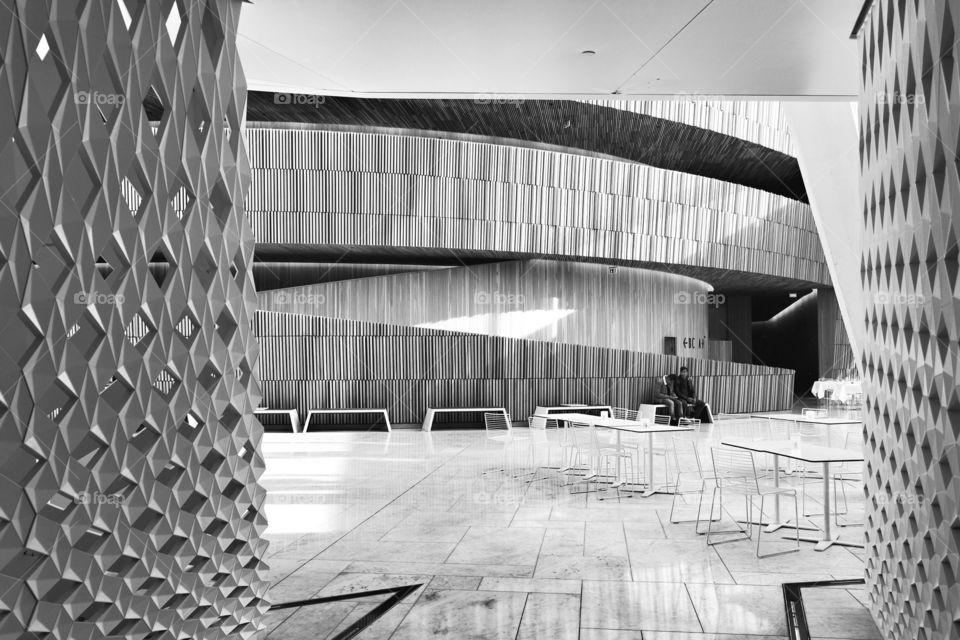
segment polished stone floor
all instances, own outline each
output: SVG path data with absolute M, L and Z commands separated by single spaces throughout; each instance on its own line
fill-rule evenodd
M 263 447 L 267 470 L 262 480 L 268 489 L 270 602 L 276 603 L 409 584 L 423 585 L 357 637 L 370 639 L 473 638 L 616 640 L 717 640 L 779 638 L 787 634 L 780 583 L 863 577 L 863 550 L 836 546 L 822 553 L 801 542 L 801 551 L 757 560 L 754 541 L 736 541 L 710 547 L 695 531 L 696 495 L 679 500 L 675 518 L 687 522 L 670 523 L 670 495 L 617 499 L 614 491 L 576 493 L 595 488 L 579 483 L 571 487 L 555 472 L 541 468 L 532 478 L 521 470 L 497 471 L 504 461 L 498 445 L 488 444 L 483 429 L 433 432 L 266 434 Z M 864 605 L 863 587 L 808 590 L 804 595 L 814 637 L 867 640 L 880 637 Z M 332 638 L 387 597 L 381 596 L 281 610 L 268 614 L 269 637 L 288 640 Z M 710 433 L 679 435 L 680 468 L 695 471 L 691 445 L 708 451 Z M 816 523 L 822 484 L 815 478 L 807 480 L 806 523 Z M 864 501 L 854 483 L 847 488 L 847 522 L 861 521 Z M 724 519 L 714 525 L 727 529 L 746 514 L 741 501 L 726 499 Z M 781 531 L 763 536 L 764 552 L 790 548 Z M 855 525 L 839 529 L 843 538 L 857 541 L 862 534 Z M 697 488 L 700 482 L 684 475 L 683 490 Z M 662 475 L 663 457 L 655 459 L 655 473 Z

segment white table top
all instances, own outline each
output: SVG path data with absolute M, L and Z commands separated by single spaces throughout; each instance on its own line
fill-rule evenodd
M 860 425 L 864 422 L 858 419 L 830 417 L 819 417 L 811 415 L 806 415 L 794 413 L 767 413 L 763 414 L 751 414 L 751 418 L 757 418 L 776 419 L 814 424 L 835 426 L 844 425 Z
M 607 418 L 577 413 L 562 413 L 549 416 L 554 419 L 589 424 L 598 427 L 633 433 L 649 433 L 695 431 L 693 426 L 672 426 L 664 424 L 659 424 L 649 421 L 636 421 L 614 418 Z
M 721 440 L 721 444 L 761 453 L 766 453 L 803 461 L 815 463 L 832 462 L 862 462 L 864 458 L 862 452 L 840 448 L 823 446 L 788 440 L 777 440 L 769 441 L 738 438 L 726 438 Z
M 547 416 L 552 417 L 556 414 L 550 412 L 570 412 L 576 410 L 603 410 L 612 411 L 611 406 L 605 405 L 567 404 L 569 405 L 545 406 L 537 405 L 533 415 L 538 416 Z

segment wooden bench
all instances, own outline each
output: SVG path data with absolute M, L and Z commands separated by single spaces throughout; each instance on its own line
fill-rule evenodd
M 506 420 L 510 422 L 510 416 L 503 407 L 448 407 L 446 408 L 428 408 L 422 424 L 422 430 L 427 432 L 431 431 L 436 413 L 440 412 L 453 413 L 474 413 L 501 412 Z
M 345 409 L 312 409 L 308 411 L 306 421 L 304 425 L 304 433 L 309 429 L 311 417 L 320 415 L 337 414 L 357 414 L 372 413 L 382 415 L 384 421 L 388 432 L 392 431 L 391 423 L 388 414 L 387 409 L 383 408 L 349 408 Z
M 281 415 L 285 415 L 289 417 L 291 428 L 293 433 L 297 433 L 301 430 L 298 412 L 294 409 L 277 409 L 259 408 L 254 410 L 254 416 Z

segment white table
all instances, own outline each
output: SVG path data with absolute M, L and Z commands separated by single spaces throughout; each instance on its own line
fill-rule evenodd
M 763 441 L 736 438 L 721 440 L 723 445 L 760 453 L 771 454 L 774 459 L 774 485 L 780 487 L 779 456 L 807 462 L 822 464 L 824 484 L 823 494 L 824 508 L 822 533 L 820 538 L 800 537 L 800 540 L 816 543 L 815 549 L 821 552 L 835 544 L 863 548 L 863 543 L 840 540 L 839 536 L 833 536 L 831 529 L 831 488 L 830 463 L 861 462 L 865 459 L 861 452 L 838 448 L 819 446 L 791 440 Z M 780 514 L 779 496 L 774 497 L 774 522 L 768 526 L 767 531 L 774 531 L 785 526 L 793 526 L 781 521 Z
M 796 413 L 765 413 L 761 414 L 751 414 L 750 418 L 760 418 L 792 422 L 818 425 L 826 427 L 827 439 L 827 446 L 832 448 L 832 433 L 835 427 L 856 426 L 863 426 L 863 421 L 858 419 L 807 415 Z
M 296 433 L 300 432 L 300 424 L 298 412 L 294 409 L 278 409 L 258 408 L 254 410 L 254 416 L 269 415 L 287 415 L 290 421 L 292 432 Z
M 862 394 L 862 383 L 858 381 L 824 380 L 819 380 L 813 383 L 812 391 L 818 399 L 823 399 L 829 390 L 833 398 L 845 404 L 850 396 Z
M 557 406 L 537 406 L 533 415 L 540 417 L 553 417 L 553 414 L 560 413 L 569 413 L 573 411 L 583 412 L 584 411 L 607 411 L 609 416 L 612 411 L 611 407 L 607 405 L 566 404 L 562 404 Z
M 392 428 L 387 409 L 383 408 L 347 408 L 345 409 L 312 409 L 308 411 L 306 420 L 303 428 L 304 432 L 308 431 L 311 419 L 314 415 L 343 414 L 358 414 L 373 413 L 382 415 L 386 425 L 387 431 L 391 432 Z
M 653 486 L 653 437 L 654 433 L 673 432 L 685 432 L 694 431 L 694 427 L 684 426 L 674 426 L 659 424 L 647 420 L 635 421 L 576 413 L 559 413 L 549 416 L 553 419 L 560 421 L 574 422 L 588 424 L 594 427 L 610 429 L 616 432 L 618 451 L 621 447 L 621 433 L 625 432 L 639 434 L 644 434 L 648 435 L 647 452 L 647 489 L 642 493 L 642 497 L 648 497 L 656 493 L 668 493 Z M 622 466 L 622 461 L 618 458 L 617 472 L 618 476 L 616 486 L 624 485 Z
M 432 430 L 433 423 L 436 413 L 442 412 L 451 413 L 494 413 L 499 412 L 503 414 L 505 420 L 510 421 L 510 416 L 503 407 L 448 407 L 444 408 L 427 408 L 427 410 L 422 425 L 422 430 L 428 432 Z

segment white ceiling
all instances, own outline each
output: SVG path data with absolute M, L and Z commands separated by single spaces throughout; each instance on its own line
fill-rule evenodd
M 847 98 L 858 94 L 858 63 L 856 41 L 849 38 L 862 0 L 470 0 L 256 0 L 241 10 L 239 48 L 250 89 L 365 96 L 463 96 L 479 94 L 557 97 L 609 96 L 616 90 L 625 96 L 710 95 L 754 97 Z M 582 55 L 586 49 L 596 50 L 596 55 Z

